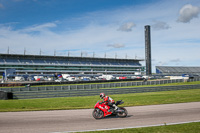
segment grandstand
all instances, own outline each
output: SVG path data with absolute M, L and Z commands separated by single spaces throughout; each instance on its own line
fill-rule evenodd
M 137 72 L 144 72 L 145 67 L 140 64 L 141 63 L 139 62 L 144 60 L 136 59 L 123 59 L 107 58 L 85 57 L 79 57 L 59 56 L 55 56 L 33 55 L 29 55 L 9 54 L 0 54 L 0 73 L 2 74 L 4 73 L 6 69 L 15 69 L 16 74 L 53 74 L 57 73 L 78 74 L 100 74 L 98 73 L 105 74 L 134 74 Z
M 189 67 L 179 66 L 181 67 L 173 66 L 156 66 L 156 72 L 157 74 L 170 75 L 179 75 L 184 74 L 195 75 L 199 75 L 200 77 L 200 67 Z

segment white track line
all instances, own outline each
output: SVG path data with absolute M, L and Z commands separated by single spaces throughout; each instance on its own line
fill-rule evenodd
M 137 128 L 152 127 L 158 126 L 171 125 L 183 124 L 195 122 L 200 122 L 200 120 L 196 120 L 198 121 L 190 121 L 184 122 L 170 123 L 159 124 L 153 125 L 138 126 L 130 127 L 119 128 L 115 128 L 101 129 L 89 130 L 85 130 L 73 131 L 59 132 L 51 132 L 54 133 L 68 133 L 83 132 L 98 131 L 114 130 L 126 129 Z

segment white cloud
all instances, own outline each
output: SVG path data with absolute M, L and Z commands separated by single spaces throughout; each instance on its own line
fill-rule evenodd
M 194 6 L 190 5 L 192 4 L 188 4 L 184 6 L 180 9 L 179 14 L 180 15 L 177 21 L 180 22 L 186 23 L 190 22 L 193 18 L 197 18 L 200 12 L 200 7 Z
M 131 29 L 137 25 L 132 22 L 127 22 L 129 23 L 126 23 L 120 26 L 118 30 L 121 31 L 129 32 L 133 30 Z
M 181 61 L 180 59 L 173 59 L 169 61 L 172 62 L 176 62 L 177 63 Z
M 160 21 L 156 21 L 152 26 L 153 29 L 156 30 L 165 30 L 170 28 L 170 26 L 165 22 Z
M 56 23 L 45 23 L 45 24 L 30 26 L 32 27 L 28 27 L 20 31 L 25 32 L 30 32 L 37 31 L 41 32 L 44 31 L 49 30 L 49 29 L 57 26 Z
M 107 47 L 120 48 L 122 48 L 126 46 L 123 44 L 116 43 L 114 44 L 108 44 Z

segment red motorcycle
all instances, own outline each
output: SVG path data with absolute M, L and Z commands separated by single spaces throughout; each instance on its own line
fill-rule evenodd
M 106 105 L 104 102 L 100 101 L 98 101 L 95 105 L 94 110 L 92 114 L 95 119 L 100 119 L 107 116 L 112 115 L 117 115 L 119 117 L 126 117 L 128 114 L 127 110 L 123 107 L 118 107 L 118 109 L 117 110 L 113 110 L 115 109 L 111 106 Z M 119 105 L 125 103 L 121 100 L 122 101 L 118 101 L 117 100 L 116 105 Z

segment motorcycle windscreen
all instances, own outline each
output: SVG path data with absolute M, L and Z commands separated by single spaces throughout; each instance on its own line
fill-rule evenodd
M 119 101 L 118 102 L 117 100 L 116 105 L 119 105 L 125 103 L 121 100 Z

